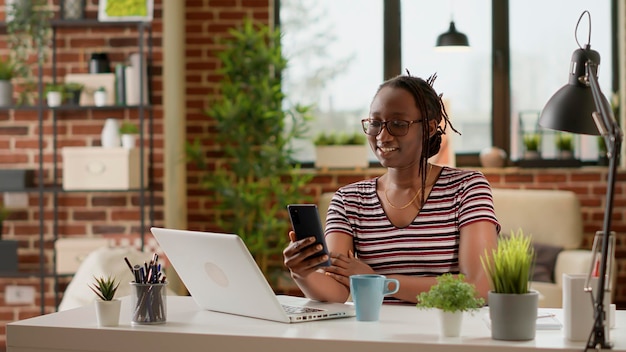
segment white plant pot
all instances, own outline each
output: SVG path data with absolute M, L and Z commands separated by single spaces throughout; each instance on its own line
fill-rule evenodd
M 438 310 L 439 314 L 439 318 L 440 328 L 441 334 L 446 337 L 459 337 L 460 335 L 463 317 L 464 312 L 460 311 L 456 312 L 446 312 L 440 309 Z
M 49 107 L 57 107 L 61 105 L 62 101 L 62 96 L 61 92 L 53 91 L 46 93 L 46 95 L 47 103 Z
M 315 151 L 316 155 L 315 160 L 315 168 L 365 168 L 369 167 L 368 152 L 368 146 L 364 144 L 365 145 L 347 145 L 325 146 L 316 146 Z
M 122 136 L 121 134 L 121 139 L 122 147 L 127 149 L 131 149 L 135 148 L 136 135 L 134 134 L 123 134 Z
M 97 91 L 95 92 L 94 93 L 94 105 L 99 107 L 104 106 L 106 105 L 107 99 L 107 93 L 104 91 Z
M 96 314 L 98 326 L 105 327 L 113 327 L 119 325 L 119 321 L 121 306 L 121 300 L 116 299 L 109 301 L 98 300 L 95 302 Z

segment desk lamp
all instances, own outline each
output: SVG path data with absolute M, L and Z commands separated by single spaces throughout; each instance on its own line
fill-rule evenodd
M 613 202 L 616 175 L 623 134 L 614 116 L 607 100 L 602 93 L 597 78 L 597 71 L 601 56 L 589 46 L 591 26 L 590 24 L 588 41 L 583 49 L 579 44 L 579 49 L 575 50 L 572 57 L 568 84 L 563 87 L 552 96 L 542 111 L 539 122 L 541 126 L 552 129 L 580 134 L 601 135 L 606 145 L 609 161 L 605 211 L 601 236 L 601 246 L 596 294 L 593 299 L 594 309 L 594 318 L 593 329 L 587 342 L 587 349 L 608 349 L 612 347 L 606 336 L 605 325 L 607 313 L 603 304 L 607 279 L 609 260 L 609 248 Z M 581 15 L 576 26 L 576 32 L 583 16 L 587 13 L 590 23 L 591 19 L 589 11 L 584 11 Z

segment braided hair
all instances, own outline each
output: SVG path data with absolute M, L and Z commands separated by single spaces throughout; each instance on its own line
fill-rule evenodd
M 378 87 L 377 94 L 382 89 L 386 87 L 404 89 L 412 95 L 415 101 L 416 106 L 421 113 L 422 117 L 425 121 L 421 124 L 422 128 L 422 150 L 419 162 L 419 169 L 421 176 L 421 185 L 423 190 L 426 185 L 426 180 L 427 174 L 425 171 L 430 157 L 435 155 L 440 151 L 442 140 L 442 136 L 445 132 L 448 125 L 455 132 L 460 135 L 460 133 L 455 129 L 450 121 L 442 101 L 442 94 L 438 94 L 432 86 L 437 77 L 436 73 L 432 75 L 426 80 L 411 75 L 407 69 L 406 75 L 399 75 L 384 82 Z M 429 121 L 434 120 L 438 123 L 436 129 L 432 136 Z M 424 191 L 422 194 L 422 205 L 424 202 Z M 443 119 L 443 127 L 440 125 Z

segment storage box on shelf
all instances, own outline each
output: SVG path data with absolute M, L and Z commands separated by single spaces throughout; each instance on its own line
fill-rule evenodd
M 147 174 L 146 163 L 140 163 L 140 149 L 88 147 L 66 147 L 62 149 L 63 165 L 63 190 L 120 190 L 139 189 L 142 184 L 140 177 L 140 165 L 144 165 L 144 175 L 143 186 L 147 185 Z

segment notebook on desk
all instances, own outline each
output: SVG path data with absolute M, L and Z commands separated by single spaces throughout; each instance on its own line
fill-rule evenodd
M 213 311 L 269 320 L 287 323 L 346 317 L 355 316 L 354 306 L 346 304 L 316 302 L 305 298 L 275 294 L 244 243 L 238 235 L 159 228 L 153 227 L 151 231 L 173 267 L 195 301 L 201 308 Z

